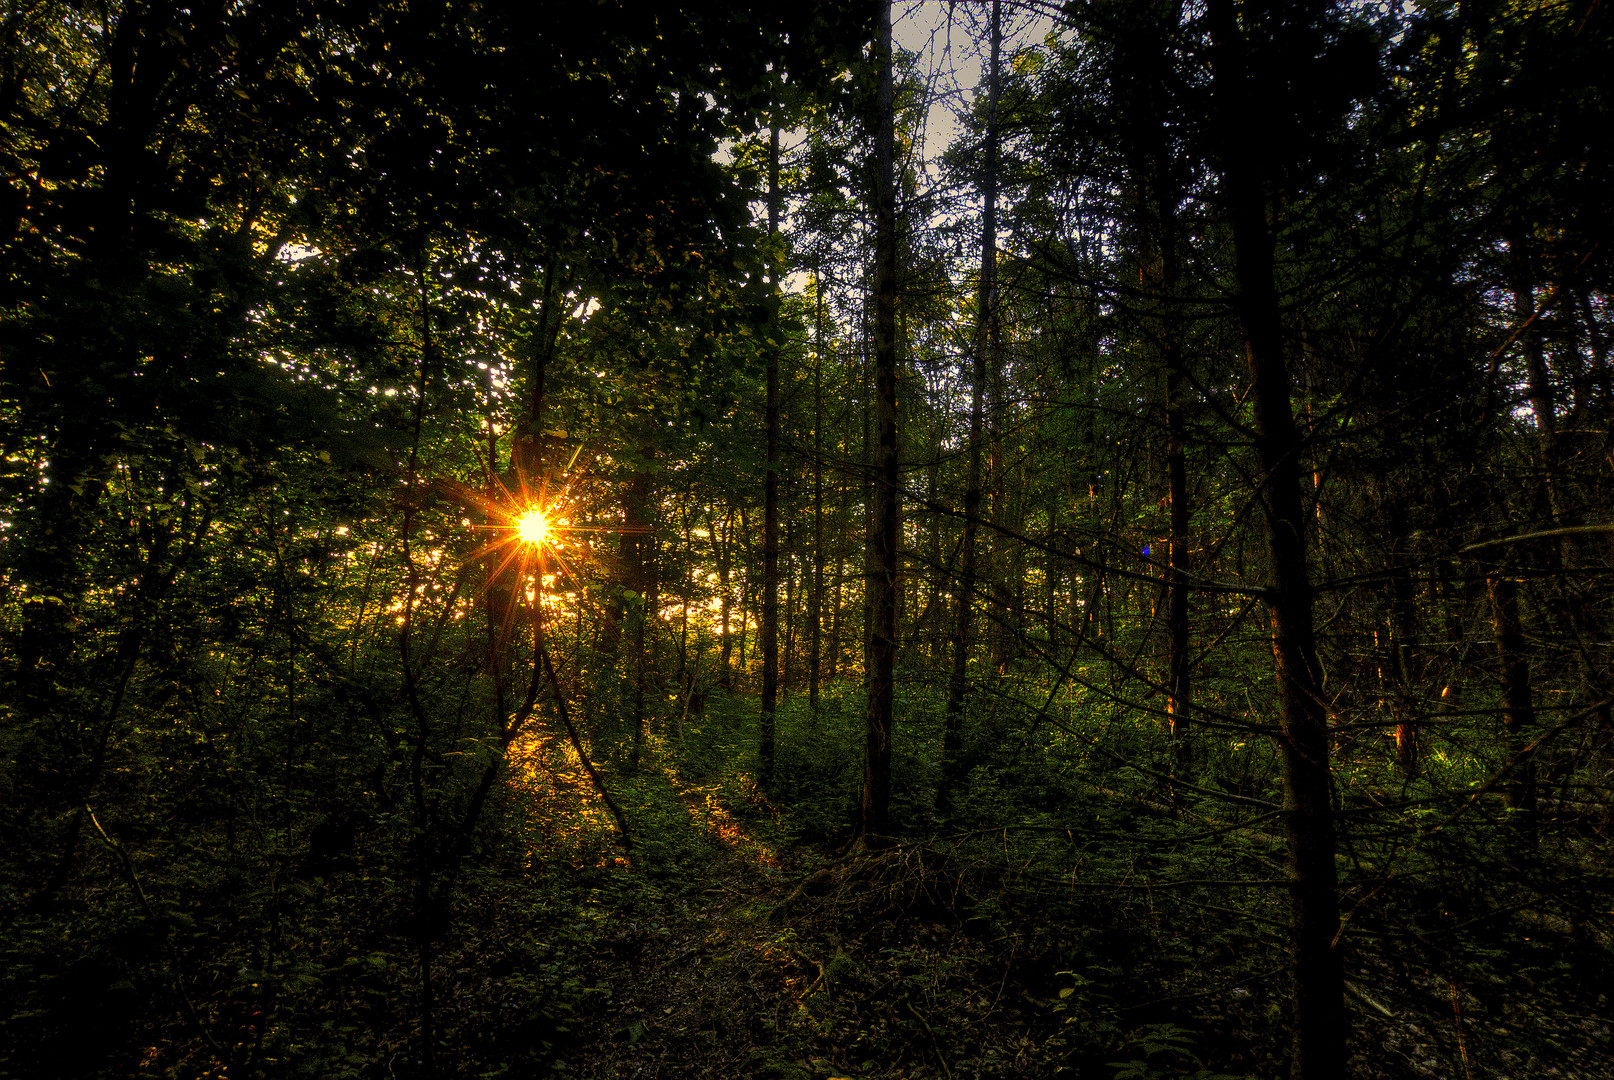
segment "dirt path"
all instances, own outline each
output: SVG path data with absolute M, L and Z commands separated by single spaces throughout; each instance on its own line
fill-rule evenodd
M 1027 1078 L 1050 1075 L 1060 1052 L 1045 1023 L 1052 1004 L 1028 998 L 1011 977 L 1015 945 L 1001 956 L 963 930 L 934 886 L 944 883 L 923 849 L 895 849 L 855 859 L 802 850 L 783 852 L 751 833 L 712 790 L 682 789 L 660 774 L 635 782 L 621 797 L 630 819 L 642 824 L 630 890 L 617 898 L 583 977 L 590 987 L 603 988 L 576 1026 L 576 1040 L 566 1057 L 569 1075 L 605 1080 L 678 1079 L 814 1080 L 854 1076 L 914 1080 L 961 1076 Z
M 592 979 L 612 992 L 580 1026 L 580 1044 L 573 1058 L 574 1074 L 595 1079 L 720 1077 L 807 1078 L 841 1074 L 826 1062 L 813 1063 L 795 1019 L 801 994 L 814 974 L 792 930 L 769 919 L 769 912 L 790 887 L 776 851 L 746 831 L 711 792 L 696 789 L 679 792 L 647 785 L 636 790 L 640 820 L 661 818 L 638 871 L 648 877 L 643 904 L 611 927 L 601 945 Z M 687 818 L 685 835 L 669 843 L 671 798 Z

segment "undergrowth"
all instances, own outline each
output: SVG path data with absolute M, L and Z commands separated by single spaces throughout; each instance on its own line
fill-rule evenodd
M 443 925 L 422 927 L 410 875 L 414 849 L 406 804 L 374 801 L 319 859 L 319 835 L 261 838 L 262 847 L 210 851 L 109 830 L 83 879 L 101 886 L 66 892 L 61 910 L 13 917 L 0 956 L 0 1076 L 478 1077 L 565 1076 L 1149 1078 L 1283 1075 L 1287 1055 L 1284 848 L 1271 761 L 1258 744 L 1203 741 L 1195 785 L 1172 784 L 1154 720 L 1064 698 L 1042 714 L 983 693 L 971 707 L 968 778 L 939 809 L 940 695 L 911 690 L 900 703 L 892 774 L 898 838 L 867 849 L 854 842 L 863 714 L 857 687 L 829 686 L 815 712 L 797 695 L 782 705 L 773 790 L 758 790 L 754 703 L 714 692 L 698 718 L 653 718 L 639 764 L 632 765 L 627 733 L 606 726 L 589 747 L 631 831 L 626 845 L 566 738 L 540 728 L 523 743 L 495 797 Z M 1485 764 L 1448 759 L 1433 776 L 1405 783 L 1362 756 L 1341 766 L 1341 893 L 1355 1072 L 1362 1077 L 1614 1077 L 1606 987 L 1612 985 L 1607 831 L 1588 815 L 1547 822 L 1531 852 L 1491 799 L 1454 797 Z

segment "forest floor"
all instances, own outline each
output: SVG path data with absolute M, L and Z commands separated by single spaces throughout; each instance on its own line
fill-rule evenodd
M 1065 804 L 1058 818 L 1086 829 L 1025 825 L 910 841 L 884 849 L 853 851 L 831 815 L 815 821 L 808 840 L 731 768 L 685 781 L 672 761 L 652 759 L 637 769 L 611 769 L 609 785 L 634 833 L 630 858 L 614 847 L 614 831 L 581 777 L 537 779 L 528 791 L 558 808 L 538 814 L 552 822 L 593 802 L 589 840 L 566 863 L 567 916 L 539 935 L 567 974 L 559 1023 L 533 1028 L 554 1074 L 601 1080 L 755 1077 L 759 1080 L 1028 1078 L 1233 1080 L 1282 1072 L 1286 1014 L 1278 898 L 1243 898 L 1237 910 L 1146 885 L 1141 877 L 1275 876 L 1274 854 L 1229 834 L 1199 862 L 1158 865 L 1179 825 L 1111 795 L 1088 804 Z M 1614 1053 L 1598 990 L 1606 946 L 1569 926 L 1554 931 L 1509 919 L 1505 904 L 1481 897 L 1491 916 L 1474 922 L 1474 936 L 1432 934 L 1428 942 L 1358 930 L 1350 972 L 1353 1058 L 1363 1080 L 1409 1077 L 1614 1077 Z M 1461 917 L 1450 898 L 1414 894 L 1406 902 Z
M 657 821 L 654 840 L 640 842 L 640 868 L 652 883 L 599 938 L 585 981 L 608 991 L 580 1022 L 567 1060 L 570 1074 L 593 1078 L 751 1077 L 802 1080 L 835 1077 L 1047 1076 L 1054 1069 L 1023 1021 L 1030 1009 L 1048 1017 L 1055 1003 L 1028 1001 L 1007 970 L 988 971 L 991 952 L 922 896 L 900 896 L 870 875 L 882 862 L 888 880 L 903 856 L 836 857 L 752 833 L 769 816 L 759 800 L 746 824 L 736 818 L 713 789 L 679 788 L 674 777 L 646 774 L 619 796 L 630 819 Z M 681 835 L 670 829 L 682 810 Z

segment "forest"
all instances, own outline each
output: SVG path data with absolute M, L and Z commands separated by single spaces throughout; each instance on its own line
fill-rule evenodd
M 827 3 L 450 0 L 3 0 L 0 19 L 0 1078 L 1071 1078 L 1075 1080 L 1614 1077 L 1614 101 L 1614 12 L 1598 0 L 849 0 Z

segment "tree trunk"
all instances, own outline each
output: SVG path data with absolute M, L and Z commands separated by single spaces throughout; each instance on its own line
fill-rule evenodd
M 775 753 L 778 657 L 778 571 L 779 537 L 778 500 L 780 423 L 779 410 L 779 359 L 777 346 L 769 346 L 767 356 L 765 424 L 766 460 L 764 483 L 763 567 L 763 594 L 760 624 L 762 663 L 762 682 L 759 727 L 759 785 L 765 792 L 772 789 Z M 770 235 L 776 234 L 779 226 L 780 210 L 778 129 L 770 127 L 768 222 Z M 769 284 L 777 285 L 777 269 L 769 267 Z
M 946 701 L 942 777 L 938 800 L 945 804 L 964 775 L 963 746 L 963 716 L 967 690 L 967 670 L 977 569 L 978 521 L 982 497 L 981 482 L 985 396 L 992 321 L 996 318 L 996 235 L 998 140 L 997 121 L 999 68 L 1001 43 L 1000 0 L 993 0 L 991 11 L 986 147 L 981 186 L 983 205 L 978 294 L 971 374 L 971 406 L 962 544 L 951 670 Z
M 822 672 L 821 625 L 823 614 L 824 568 L 823 442 L 822 437 L 823 409 L 823 386 L 824 314 L 822 273 L 820 268 L 815 272 L 814 285 L 816 299 L 814 333 L 815 338 L 813 379 L 814 393 L 813 454 L 813 554 L 807 619 L 810 630 L 809 655 L 809 710 L 815 714 L 819 708 L 819 695 Z
M 1168 335 L 1166 346 L 1166 406 L 1167 438 L 1166 457 L 1169 509 L 1167 636 L 1168 640 L 1167 680 L 1167 703 L 1173 772 L 1186 778 L 1193 775 L 1190 709 L 1192 703 L 1189 638 L 1189 605 L 1191 586 L 1189 574 L 1189 500 L 1186 470 L 1186 425 L 1181 399 L 1184 368 L 1180 345 L 1174 335 Z
M 624 525 L 621 546 L 626 588 L 637 594 L 638 604 L 636 612 L 630 600 L 625 617 L 630 628 L 629 685 L 629 713 L 632 737 L 629 762 L 631 767 L 637 767 L 643 755 L 645 743 L 645 694 L 648 676 L 645 634 L 647 621 L 653 617 L 656 602 L 652 540 L 649 514 L 651 494 L 650 459 L 655 451 L 647 447 L 644 452 L 646 462 L 634 474 L 624 493 Z
M 1415 591 L 1408 563 L 1409 557 L 1404 511 L 1400 494 L 1391 495 L 1393 499 L 1388 526 L 1391 533 L 1390 602 L 1390 667 L 1394 683 L 1392 694 L 1392 713 L 1396 721 L 1395 736 L 1398 771 L 1407 779 L 1416 778 L 1421 768 L 1420 736 L 1414 705 L 1417 684 L 1422 674 L 1413 646 L 1417 631 Z
M 731 633 L 732 591 L 732 547 L 734 510 L 731 506 L 726 512 L 723 520 L 720 540 L 718 524 L 714 522 L 708 536 L 718 574 L 720 599 L 720 655 L 717 685 L 728 691 L 732 689 L 732 673 L 731 666 L 734 642 Z
M 869 656 L 865 751 L 859 837 L 866 843 L 889 832 L 890 777 L 899 576 L 899 529 L 896 340 L 897 251 L 894 168 L 895 136 L 891 8 L 889 0 L 881 2 L 882 27 L 877 59 L 880 66 L 877 117 L 875 127 L 875 312 L 874 325 L 876 429 L 877 439 L 873 462 L 874 504 L 870 532 L 871 565 L 867 589 Z
M 1291 1069 L 1293 1080 L 1345 1080 L 1346 1064 L 1343 970 L 1335 942 L 1340 930 L 1335 859 L 1335 827 L 1330 797 L 1329 732 L 1316 655 L 1301 470 L 1302 441 L 1294 420 L 1274 273 L 1274 241 L 1268 229 L 1261 163 L 1272 148 L 1262 144 L 1261 108 L 1251 93 L 1246 49 L 1233 0 L 1209 0 L 1208 13 L 1213 46 L 1212 76 L 1223 191 L 1233 231 L 1238 314 L 1242 325 L 1254 410 L 1255 441 L 1267 527 L 1271 578 L 1267 593 L 1279 703 L 1284 791 L 1283 816 L 1288 856 L 1293 1027 Z
M 1528 733 L 1536 726 L 1529 660 L 1526 655 L 1523 628 L 1519 612 L 1517 580 L 1500 571 L 1489 573 L 1487 583 L 1497 652 L 1499 681 L 1503 700 L 1503 717 L 1510 763 L 1504 790 L 1516 847 L 1520 853 L 1529 854 L 1536 850 L 1538 841 L 1536 777 L 1533 751 L 1528 742 Z
M 846 559 L 848 552 L 848 536 L 854 490 L 854 485 L 843 478 L 835 526 L 835 557 L 834 588 L 831 606 L 830 636 L 827 648 L 826 679 L 835 680 L 840 674 L 840 656 L 845 615 L 844 600 L 844 587 L 846 579 Z M 843 448 L 850 450 L 850 437 L 843 440 Z

